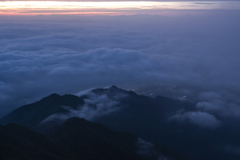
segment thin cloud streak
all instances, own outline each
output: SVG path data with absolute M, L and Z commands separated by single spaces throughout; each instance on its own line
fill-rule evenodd
M 240 2 L 234 1 L 210 1 L 202 3 L 201 1 L 189 2 L 191 1 L 173 2 L 169 2 L 147 1 L 103 1 L 93 2 L 87 1 L 83 2 L 71 1 L 72 2 L 66 1 L 22 1 L 0 1 L 0 5 L 1 7 L 0 11 L 0 15 L 36 15 L 42 14 L 40 15 L 63 14 L 80 14 L 99 15 L 108 13 L 110 15 L 119 15 L 140 14 L 152 14 L 151 10 L 155 10 L 154 14 L 159 14 L 160 11 L 167 10 L 240 10 Z

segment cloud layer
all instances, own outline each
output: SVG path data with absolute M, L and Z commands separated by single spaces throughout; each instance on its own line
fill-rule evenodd
M 238 97 L 240 93 L 239 55 L 240 49 L 239 12 L 209 12 L 207 16 L 191 16 L 191 15 L 172 17 L 142 15 L 110 17 L 106 16 L 87 17 L 65 16 L 34 17 L 35 19 L 28 17 L 11 17 L 7 18 L 1 17 L 0 26 L 1 31 L 0 36 L 0 102 L 2 115 L 21 105 L 35 101 L 54 92 L 61 94 L 78 92 L 89 88 L 102 87 L 114 84 L 122 88 L 133 89 L 139 93 L 169 96 L 175 98 L 182 98 L 196 102 L 200 113 L 209 113 L 213 110 L 218 110 L 220 114 L 237 114 L 240 101 Z

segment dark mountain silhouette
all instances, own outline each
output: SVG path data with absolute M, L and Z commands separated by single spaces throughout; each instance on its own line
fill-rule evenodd
M 80 157 L 84 159 L 92 160 L 99 159 L 111 159 L 120 160 L 124 159 L 128 160 L 137 159 L 141 159 L 139 155 L 136 154 L 137 149 L 136 144 L 137 140 L 137 136 L 131 134 L 115 132 L 99 124 L 87 121 L 81 118 L 69 118 L 63 125 L 59 127 L 57 131 L 51 133 L 51 137 L 61 142 L 69 148 L 76 154 Z
M 119 116 L 113 115 L 116 119 L 118 117 L 121 121 L 125 123 L 124 119 L 129 122 L 134 119 L 132 122 L 136 121 L 136 119 L 149 118 L 144 120 L 146 125 L 149 126 L 150 122 L 155 120 L 159 121 L 163 120 L 166 113 L 170 113 L 182 108 L 190 108 L 194 106 L 192 103 L 175 100 L 168 98 L 159 96 L 154 99 L 146 96 L 141 95 L 137 95 L 136 93 L 117 88 L 115 85 L 107 89 L 95 89 L 90 91 L 98 96 L 105 95 L 111 99 L 112 97 L 117 96 L 121 94 L 127 96 L 119 100 L 122 112 L 118 112 Z M 76 109 L 84 104 L 84 100 L 89 97 L 87 95 L 83 95 L 79 97 L 74 95 L 65 95 L 61 96 L 57 94 L 51 94 L 51 95 L 31 104 L 25 105 L 21 107 L 16 109 L 7 115 L 1 118 L 0 121 L 1 124 L 5 125 L 9 123 L 16 123 L 27 127 L 34 130 L 41 131 L 46 128 L 40 128 L 45 125 L 39 125 L 43 120 L 49 116 L 56 113 L 68 113 L 68 110 L 61 106 L 67 106 Z M 147 114 L 152 115 L 150 116 L 146 116 Z M 103 119 L 99 121 L 104 121 Z M 106 120 L 110 123 L 112 122 Z M 51 122 L 48 126 L 52 124 Z M 120 127 L 119 125 L 116 126 Z
M 178 120 L 170 121 L 169 118 L 177 114 L 196 112 L 196 105 L 190 102 L 177 100 L 160 96 L 153 98 L 141 95 L 112 86 L 108 88 L 95 89 L 79 96 L 71 95 L 66 95 L 62 96 L 55 94 L 48 96 L 37 102 L 20 107 L 4 117 L 0 119 L 0 123 L 5 125 L 9 123 L 16 123 L 22 125 L 51 137 L 56 137 L 56 140 L 62 142 L 77 153 L 79 147 L 86 143 L 82 140 L 74 142 L 72 137 L 78 137 L 75 133 L 75 128 L 78 134 L 87 135 L 88 131 L 80 133 L 84 130 L 80 127 L 70 127 L 69 118 L 76 117 L 81 117 L 91 121 L 96 122 L 118 132 L 128 132 L 156 144 L 154 150 L 150 155 L 159 156 L 164 155 L 173 159 L 180 160 L 184 159 L 189 160 L 211 160 L 215 159 L 220 160 L 225 160 L 227 159 L 236 160 L 240 159 L 240 138 L 239 140 L 240 130 L 232 123 L 223 123 L 218 127 L 203 127 L 189 122 L 188 118 L 184 123 Z M 111 146 L 109 150 L 116 155 L 120 154 L 120 151 L 114 151 L 114 144 L 118 144 L 118 147 L 122 146 L 121 142 L 111 136 L 111 133 L 104 136 L 111 138 L 108 141 L 96 143 L 92 142 L 95 149 L 104 144 Z M 132 153 L 134 147 L 132 141 L 137 138 L 132 136 L 131 144 L 124 146 L 128 149 L 124 154 Z M 101 136 L 104 140 L 103 130 L 89 134 L 97 139 Z M 71 123 L 84 121 L 71 119 Z M 207 122 L 197 121 L 197 123 L 209 123 Z M 62 135 L 71 135 L 69 138 Z M 71 148 L 71 146 L 77 146 L 77 148 Z M 88 126 L 92 125 L 89 121 Z M 89 136 L 85 138 L 90 140 Z M 66 128 L 65 124 L 68 124 Z
M 69 150 L 64 146 L 60 143 L 41 134 L 28 129 L 28 128 L 14 124 L 9 124 L 5 126 L 0 125 L 0 154 L 1 160 L 27 160 L 25 159 L 34 160 L 61 160 L 66 159 L 73 160 L 75 159 L 71 151 Z
M 60 106 L 69 106 L 75 108 L 79 105 L 81 105 L 84 103 L 83 99 L 73 95 L 67 95 L 61 96 L 57 94 L 51 94 L 51 95 L 42 99 L 41 100 L 31 104 L 25 105 L 19 108 L 18 108 L 6 116 L 2 118 L 1 117 L 0 123 L 4 125 L 10 123 L 14 123 L 25 126 L 31 129 L 35 130 L 40 131 L 41 126 L 39 126 L 40 122 L 47 117 L 52 114 L 57 113 L 67 113 L 68 111 Z
M 78 118 L 69 118 L 63 125 L 57 126 L 51 131 L 48 132 L 48 135 L 43 135 L 27 128 L 13 123 L 9 124 L 5 126 L 0 125 L 0 147 L 1 151 L 0 154 L 1 160 L 19 160 L 23 159 L 38 160 L 80 160 L 97 160 L 95 159 L 104 160 L 127 160 L 156 159 L 159 157 L 138 155 L 137 152 L 139 149 L 136 144 L 138 139 L 137 136 L 127 133 L 122 133 L 113 131 L 101 125 Z

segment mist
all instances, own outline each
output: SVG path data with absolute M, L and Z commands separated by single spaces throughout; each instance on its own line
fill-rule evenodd
M 201 125 L 201 116 L 207 116 L 213 121 L 212 125 L 217 127 L 220 123 L 210 116 L 212 112 L 225 117 L 237 118 L 240 113 L 239 109 L 240 101 L 238 97 L 240 89 L 239 59 L 240 47 L 240 24 L 238 11 L 204 11 L 204 14 L 182 11 L 180 16 L 147 15 L 111 16 L 59 16 L 55 15 L 49 16 L 15 17 L 0 17 L 0 103 L 1 107 L 0 117 L 22 105 L 36 101 L 51 93 L 68 94 L 76 94 L 80 91 L 92 88 L 109 86 L 113 84 L 125 89 L 132 90 L 139 94 L 143 94 L 151 96 L 161 95 L 172 98 L 191 101 L 196 103 L 196 113 L 182 113 L 172 118 L 187 121 Z

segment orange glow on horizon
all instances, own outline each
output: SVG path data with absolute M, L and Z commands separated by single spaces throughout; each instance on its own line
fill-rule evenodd
M 240 8 L 240 3 L 235 1 L 221 1 L 217 2 L 215 1 L 211 2 L 209 1 L 205 3 L 194 1 L 196 2 L 168 2 L 146 1 L 126 1 L 92 2 L 79 2 L 69 1 L 71 2 L 63 1 L 2 1 L 0 4 L 0 15 L 50 15 L 54 14 L 61 15 L 70 15 L 74 14 L 87 15 L 125 15 L 134 14 L 141 13 L 139 14 L 152 13 L 156 14 L 158 10 L 159 11 L 172 10 L 223 10 L 221 9 L 230 10 L 234 9 L 239 10 Z

